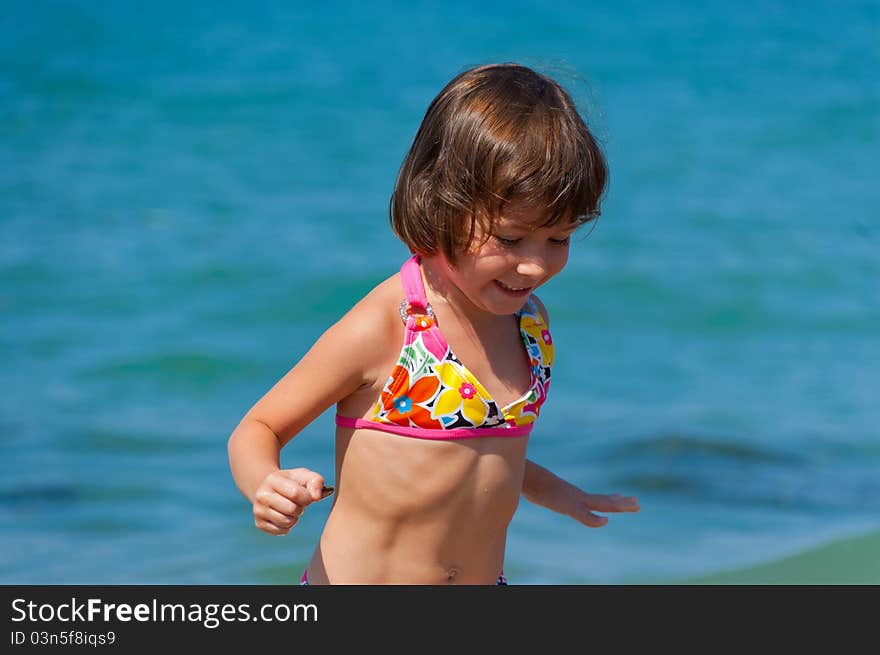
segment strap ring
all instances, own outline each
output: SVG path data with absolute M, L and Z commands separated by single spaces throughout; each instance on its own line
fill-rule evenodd
M 400 304 L 399 309 L 400 316 L 404 323 L 406 323 L 408 316 L 413 315 L 417 316 L 420 315 L 427 315 L 433 320 L 435 320 L 434 311 L 430 304 L 426 304 L 424 312 L 418 311 L 411 305 L 407 299 L 403 299 Z

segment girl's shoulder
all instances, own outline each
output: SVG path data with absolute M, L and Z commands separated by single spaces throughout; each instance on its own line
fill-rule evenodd
M 387 378 L 389 365 L 397 356 L 405 333 L 398 311 L 402 289 L 398 274 L 390 277 L 378 284 L 358 301 L 337 321 L 326 330 L 316 344 L 319 359 L 329 360 L 346 379 L 355 381 L 358 386 L 371 385 L 377 380 Z
M 393 319 L 397 318 L 396 322 L 400 322 L 397 308 L 401 300 L 405 296 L 399 271 L 385 279 L 374 287 L 350 309 L 349 315 L 357 320 L 370 322 L 373 327 L 387 327 L 396 323 Z
M 350 308 L 334 327 L 341 329 L 351 338 L 356 339 L 373 348 L 372 346 L 389 338 L 393 343 L 402 338 L 403 328 L 398 309 L 400 301 L 403 296 L 403 289 L 399 273 L 395 273 L 375 286 Z

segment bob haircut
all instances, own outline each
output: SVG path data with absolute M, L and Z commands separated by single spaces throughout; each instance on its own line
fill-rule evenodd
M 538 203 L 548 208 L 542 226 L 583 224 L 600 215 L 599 202 L 606 185 L 607 167 L 604 155 L 579 114 L 569 94 L 557 82 L 522 65 L 507 63 L 476 67 L 459 74 L 444 87 L 430 105 L 400 169 L 390 203 L 390 219 L 393 230 L 412 252 L 422 255 L 444 254 L 453 265 L 457 255 L 472 247 L 478 228 L 485 241 L 492 233 L 494 221 L 507 201 L 520 200 Z

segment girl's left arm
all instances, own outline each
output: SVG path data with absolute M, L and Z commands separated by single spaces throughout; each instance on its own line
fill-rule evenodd
M 595 511 L 608 513 L 627 512 L 638 512 L 640 508 L 637 498 L 618 494 L 609 495 L 588 493 L 557 476 L 549 470 L 527 459 L 526 463 L 522 489 L 523 496 L 529 501 L 561 514 L 569 516 L 590 527 L 601 527 L 608 523 L 608 518 L 594 513 Z M 548 329 L 550 324 L 549 315 L 542 301 L 535 294 L 531 295 Z
M 608 521 L 607 517 L 598 515 L 593 512 L 638 512 L 640 508 L 637 498 L 618 494 L 609 495 L 588 493 L 557 476 L 549 470 L 527 459 L 523 481 L 522 494 L 529 501 L 561 514 L 569 516 L 590 527 L 603 527 Z

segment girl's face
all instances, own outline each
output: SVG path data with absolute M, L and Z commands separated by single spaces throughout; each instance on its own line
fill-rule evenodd
M 507 204 L 495 222 L 493 234 L 481 245 L 475 245 L 469 251 L 458 256 L 455 266 L 445 266 L 448 279 L 476 309 L 498 315 L 511 314 L 521 309 L 531 293 L 562 270 L 568 259 L 570 239 L 577 226 L 574 222 L 547 227 L 534 227 L 542 222 L 544 215 L 542 206 L 515 201 Z M 476 244 L 480 244 L 484 235 L 477 233 Z

